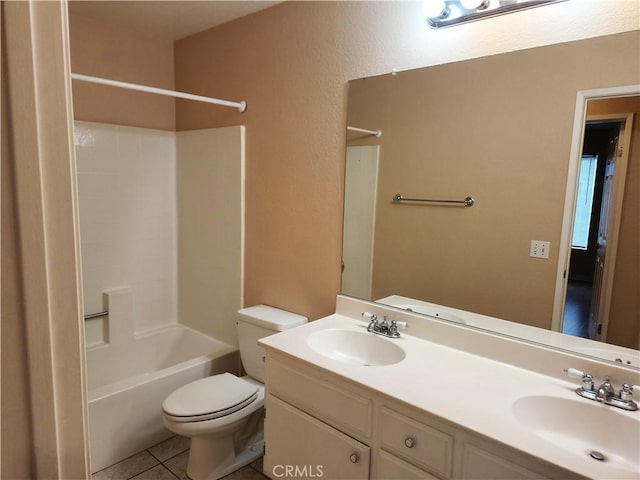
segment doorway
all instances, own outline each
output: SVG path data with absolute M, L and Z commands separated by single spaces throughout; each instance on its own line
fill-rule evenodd
M 623 200 L 634 193 L 627 193 L 625 185 L 632 144 L 632 137 L 637 136 L 637 128 L 633 125 L 634 113 L 639 112 L 640 84 L 624 87 L 578 92 L 561 237 L 552 326 L 553 330 L 606 342 L 612 327 L 615 344 L 627 345 L 630 331 L 626 328 L 628 315 L 619 306 L 628 303 L 630 288 L 626 282 L 628 265 L 618 274 L 615 270 L 619 238 L 624 238 L 624 258 L 628 258 L 630 226 L 629 212 L 635 212 L 634 203 L 627 205 L 623 230 Z M 592 189 L 579 193 L 580 170 L 591 170 Z M 581 227 L 576 223 L 577 203 L 581 199 L 588 207 L 583 216 L 586 221 Z M 595 152 L 587 144 L 598 135 L 602 137 L 594 142 L 608 146 Z M 565 318 L 565 310 L 583 318 L 579 326 L 571 325 L 570 314 Z M 582 228 L 583 241 L 576 243 L 573 233 Z M 580 256 L 589 260 L 586 271 L 581 266 Z M 603 165 L 599 159 L 603 156 L 608 159 Z M 599 183 L 604 174 L 605 184 Z M 633 172 L 631 181 L 638 176 Z M 600 129 L 600 134 L 591 132 Z M 584 317 L 588 318 L 586 328 Z
M 612 189 L 608 187 L 612 184 L 615 160 L 621 127 L 621 121 L 587 121 L 586 125 L 580 162 L 567 286 L 562 333 L 595 340 L 599 330 L 598 317 L 599 297 L 597 284 L 594 293 L 594 278 L 599 277 L 598 266 L 603 267 L 602 250 L 607 228 Z

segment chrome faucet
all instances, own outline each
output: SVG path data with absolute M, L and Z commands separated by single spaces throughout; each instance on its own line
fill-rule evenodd
M 595 400 L 604 403 L 608 403 L 611 399 L 611 398 L 615 397 L 615 391 L 612 386 L 610 382 L 610 377 L 606 376 L 604 381 L 598 388 L 595 395 Z
M 633 391 L 640 391 L 640 386 L 627 384 L 623 384 L 617 396 L 615 390 L 610 381 L 610 377 L 605 377 L 605 381 L 596 389 L 594 383 L 592 375 L 572 368 L 564 370 L 571 378 L 581 378 L 582 382 L 582 386 L 576 389 L 576 393 L 582 397 L 619 408 L 626 410 L 633 411 L 638 410 L 638 406 L 632 399 Z
M 369 324 L 366 331 L 391 338 L 399 338 L 400 336 L 398 329 L 400 327 L 406 327 L 407 323 L 393 320 L 389 321 L 385 315 L 382 321 L 379 321 L 377 315 L 369 312 L 362 312 L 362 316 L 369 319 Z

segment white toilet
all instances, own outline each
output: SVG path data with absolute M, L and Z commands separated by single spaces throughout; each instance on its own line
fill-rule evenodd
M 306 323 L 308 318 L 264 305 L 239 310 L 237 323 L 240 355 L 247 376 L 240 378 L 230 373 L 226 373 L 200 379 L 179 388 L 166 398 L 162 406 L 164 425 L 174 433 L 192 438 L 186 474 L 193 480 L 218 479 L 248 464 L 263 455 L 264 447 L 263 435 L 264 375 L 264 349 L 256 344 L 260 338 Z

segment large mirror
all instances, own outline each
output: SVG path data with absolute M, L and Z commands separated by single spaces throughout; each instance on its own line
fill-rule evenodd
M 391 299 L 405 297 L 508 320 L 523 325 L 609 342 L 629 349 L 637 367 L 640 329 L 640 102 L 624 88 L 640 84 L 640 33 L 635 31 L 350 81 L 349 88 L 342 293 L 397 306 Z M 571 329 L 571 311 L 591 313 L 592 325 Z M 613 182 L 606 184 L 624 146 L 627 169 Z M 393 201 L 397 193 L 408 199 L 453 200 L 460 203 Z M 608 270 L 598 272 L 597 259 L 603 264 L 607 240 L 616 242 L 607 252 Z M 601 205 L 617 202 L 617 208 L 608 219 Z M 474 198 L 473 206 L 463 206 L 466 197 Z M 612 223 L 616 238 L 606 238 Z M 583 351 L 596 344 L 585 339 Z

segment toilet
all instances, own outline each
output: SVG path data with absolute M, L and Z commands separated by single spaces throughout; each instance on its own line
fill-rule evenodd
M 162 404 L 163 423 L 170 431 L 192 439 L 186 473 L 193 480 L 218 479 L 248 464 L 262 456 L 264 451 L 263 429 L 264 405 L 264 369 L 265 351 L 256 343 L 260 338 L 307 323 L 306 317 L 264 305 L 238 310 L 237 323 L 240 355 L 246 376 L 238 377 L 230 373 L 216 375 L 197 380 L 179 388 L 168 396 Z

